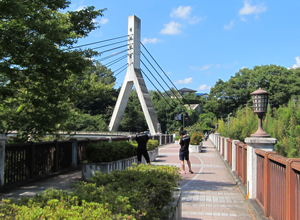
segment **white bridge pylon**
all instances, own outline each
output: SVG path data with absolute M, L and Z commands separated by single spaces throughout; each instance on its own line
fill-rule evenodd
M 152 102 L 144 81 L 143 77 L 141 73 L 140 64 L 140 51 L 141 29 L 141 20 L 134 15 L 128 17 L 128 65 L 126 74 L 118 97 L 111 120 L 109 126 L 109 131 L 118 131 L 119 126 L 125 110 L 133 85 L 134 84 L 144 114 L 151 134 L 156 134 L 158 121 L 154 110 Z

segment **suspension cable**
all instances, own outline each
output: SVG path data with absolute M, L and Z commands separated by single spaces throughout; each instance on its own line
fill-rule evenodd
M 109 44 L 97 47 L 91 49 L 97 49 L 109 46 L 116 44 L 123 43 L 123 42 L 127 42 L 129 40 L 122 40 L 124 41 L 120 41 Z
M 171 88 L 169 86 L 166 82 L 158 72 L 152 64 L 147 58 L 141 50 L 141 53 L 148 62 L 156 72 L 163 81 L 167 86 L 170 90 L 172 92 Z M 173 92 L 173 93 L 178 100 L 180 101 L 176 94 Z
M 116 56 L 120 54 L 128 51 L 128 49 L 124 50 L 113 54 L 111 55 L 109 55 L 100 59 L 99 59 L 95 61 L 99 61 L 100 62 L 110 58 L 114 56 Z
M 125 37 L 128 37 L 130 35 L 126 35 L 122 36 L 114 38 L 104 40 L 91 43 L 82 45 L 69 48 L 70 50 L 73 49 L 81 47 L 90 45 L 104 42 L 117 39 Z
M 116 63 L 122 60 L 128 56 L 127 53 L 125 56 L 124 54 L 121 58 L 120 56 L 119 58 L 112 61 L 104 65 L 104 66 L 108 67 L 115 64 Z
M 119 48 L 125 47 L 131 44 L 125 44 L 127 45 L 123 45 L 118 47 L 112 48 L 104 51 L 98 52 L 101 54 L 106 53 L 104 52 L 108 52 Z
M 141 68 L 141 71 L 151 83 L 159 93 L 161 96 L 167 103 L 171 108 L 172 109 L 173 109 L 173 105 L 172 107 L 167 100 L 165 98 L 160 91 L 155 85 L 149 78 L 143 70 Z
M 132 65 L 132 63 L 128 65 L 128 63 L 124 65 L 118 69 L 116 70 L 117 71 L 123 67 L 124 67 L 122 70 L 119 71 L 116 75 L 114 75 L 115 77 L 118 75 L 124 70 L 129 67 L 128 66 Z M 125 67 L 124 66 L 125 66 Z
M 163 70 L 161 67 L 153 57 L 151 54 L 142 43 L 141 41 L 140 43 L 147 52 L 157 65 L 164 74 L 172 84 L 178 93 L 179 93 L 178 89 L 177 88 L 167 75 Z M 177 97 L 175 93 L 171 90 L 172 93 Z M 186 100 L 182 95 L 182 99 L 186 101 Z M 190 105 L 188 102 L 188 106 L 190 107 Z M 181 102 L 181 100 L 179 100 L 182 105 L 183 105 Z
M 176 104 L 172 99 L 171 97 L 166 91 L 160 83 L 156 78 L 151 72 L 148 68 L 141 59 L 142 64 L 145 66 L 148 71 L 157 82 L 166 93 L 174 103 L 175 104 Z

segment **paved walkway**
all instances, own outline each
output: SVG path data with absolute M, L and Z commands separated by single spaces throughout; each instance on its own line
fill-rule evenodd
M 184 179 L 179 183 L 182 190 L 182 220 L 194 220 L 199 219 L 207 220 L 211 219 L 234 220 L 253 220 L 255 218 L 247 204 L 247 203 L 223 161 L 209 140 L 203 143 L 202 153 L 190 153 L 190 160 L 192 164 L 192 168 L 195 174 L 182 174 Z M 81 178 L 81 171 L 75 171 L 70 173 L 50 178 L 27 185 L 5 193 L 0 194 L 0 200 L 5 197 L 9 197 L 30 196 L 50 188 L 70 190 L 70 184 L 82 179 Z M 159 165 L 172 165 L 180 167 L 180 163 L 178 154 L 179 148 L 178 144 L 169 144 L 159 149 L 159 159 L 152 164 Z M 188 171 L 187 165 L 185 170 Z
M 180 187 L 182 190 L 182 214 L 183 220 L 192 220 L 201 219 L 206 220 L 211 219 L 234 220 L 253 220 L 255 218 L 247 204 L 245 199 L 240 191 L 227 167 L 212 144 L 210 139 L 203 143 L 202 153 L 190 153 L 190 160 L 192 164 L 192 168 L 195 173 L 193 174 L 182 174 L 184 179 L 180 182 Z M 179 148 L 178 144 L 172 144 L 159 149 L 159 160 L 153 164 L 175 165 L 175 166 L 180 167 L 180 163 L 178 154 Z M 185 170 L 188 171 L 187 164 Z

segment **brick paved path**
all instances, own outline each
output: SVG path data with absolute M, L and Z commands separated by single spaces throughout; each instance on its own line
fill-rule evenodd
M 193 174 L 182 174 L 184 179 L 180 182 L 180 187 L 182 190 L 182 214 L 183 220 L 210 219 L 218 219 L 227 220 L 231 219 L 248 220 L 253 220 L 255 218 L 247 204 L 247 203 L 223 161 L 209 140 L 203 143 L 202 153 L 190 153 L 190 160 L 192 164 L 192 168 L 195 173 Z M 159 159 L 153 164 L 168 165 L 174 165 L 180 168 L 180 163 L 178 154 L 179 148 L 178 144 L 172 144 L 159 149 Z M 187 164 L 185 170 L 188 171 Z
M 184 179 L 179 183 L 182 190 L 182 220 L 193 220 L 200 219 L 207 220 L 211 219 L 234 220 L 251 220 L 255 219 L 243 196 L 223 161 L 209 140 L 203 143 L 203 148 L 202 153 L 190 153 L 190 160 L 192 164 L 192 168 L 195 174 L 182 174 Z M 40 193 L 49 188 L 61 189 L 66 190 L 70 190 L 70 184 L 82 179 L 81 178 L 81 171 L 76 171 L 50 178 L 27 185 L 5 193 L 0 193 L 0 200 L 5 197 L 11 197 L 28 196 Z M 152 165 L 174 165 L 180 167 L 180 163 L 178 154 L 179 150 L 178 144 L 169 144 L 159 149 L 159 155 L 158 160 Z M 186 164 L 186 172 L 188 168 Z

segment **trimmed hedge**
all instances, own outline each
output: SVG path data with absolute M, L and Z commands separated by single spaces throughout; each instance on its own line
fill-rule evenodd
M 147 149 L 148 151 L 152 151 L 156 149 L 159 145 L 158 141 L 157 140 L 153 140 L 149 139 L 147 145 Z M 130 142 L 133 146 L 138 147 L 138 145 L 137 141 L 132 141 L 134 142 Z
M 84 160 L 85 162 L 96 163 L 105 162 L 109 162 L 118 160 L 132 157 L 137 155 L 137 147 L 138 145 L 136 141 L 131 142 L 125 141 L 122 141 L 118 142 L 110 142 L 112 143 L 105 142 L 91 143 L 86 146 L 84 150 L 84 156 L 85 154 Z M 155 150 L 158 146 L 158 141 L 156 140 L 149 140 L 147 144 L 147 150 L 150 151 Z
M 105 162 L 109 162 L 132 157 L 137 155 L 137 148 L 129 142 L 127 141 L 121 141 L 119 142 L 114 142 L 110 143 L 106 142 L 101 142 L 89 144 L 85 147 L 84 152 L 85 157 L 83 161 L 93 163 Z
M 141 164 L 141 165 L 128 168 L 122 171 L 114 171 L 109 174 L 99 172 L 87 182 L 80 182 L 74 185 L 74 192 L 50 189 L 45 191 L 45 193 L 37 195 L 32 198 L 25 197 L 13 204 L 7 200 L 2 200 L 2 205 L 0 205 L 0 217 L 4 217 L 3 219 L 77 219 L 135 219 L 148 220 L 163 219 L 167 217 L 172 210 L 171 206 L 169 205 L 172 201 L 173 190 L 178 186 L 178 182 L 181 178 L 178 167 L 172 166 L 149 166 Z

